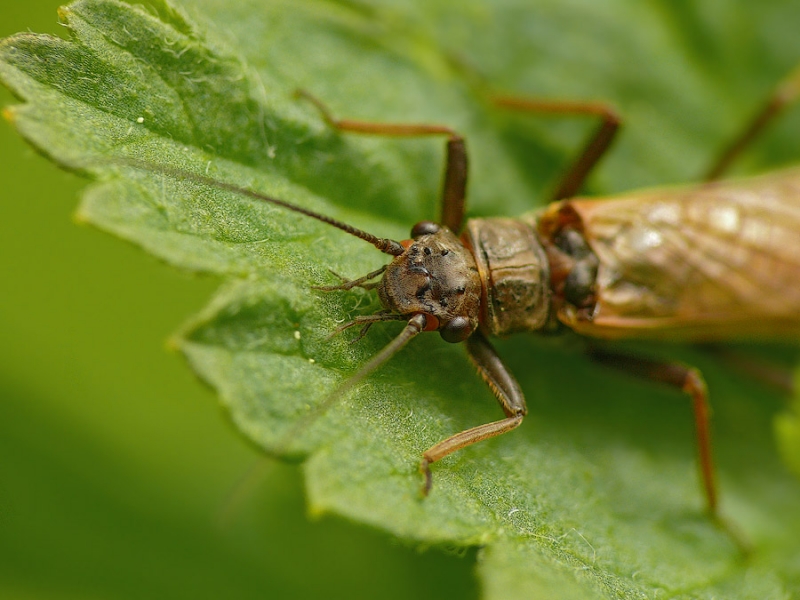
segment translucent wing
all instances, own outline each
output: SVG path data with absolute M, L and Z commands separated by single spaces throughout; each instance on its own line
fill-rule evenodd
M 568 312 L 559 316 L 574 330 L 595 337 L 648 337 L 705 340 L 739 337 L 800 337 L 800 169 L 795 168 L 741 181 L 718 182 L 690 188 L 651 190 L 609 199 L 576 199 L 568 202 L 582 220 L 585 236 L 600 260 L 597 309 L 592 320 L 581 320 Z

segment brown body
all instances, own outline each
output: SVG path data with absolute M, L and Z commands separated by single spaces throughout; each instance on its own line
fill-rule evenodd
M 392 258 L 389 264 L 360 278 L 318 290 L 375 289 L 384 309 L 375 314 L 358 316 L 338 330 L 361 324 L 361 337 L 374 322 L 406 321 L 404 330 L 318 406 L 316 414 L 353 387 L 423 331 L 438 331 L 445 341 L 464 344 L 470 360 L 499 403 L 505 418 L 456 433 L 423 451 L 420 467 L 428 494 L 432 481 L 430 464 L 462 448 L 517 428 L 527 413 L 524 393 L 488 339 L 520 332 L 550 331 L 565 326 L 589 338 L 624 338 L 695 341 L 800 336 L 800 167 L 740 181 L 712 182 L 783 107 L 800 96 L 800 70 L 780 85 L 761 111 L 709 170 L 706 183 L 683 188 L 647 190 L 605 199 L 574 198 L 589 172 L 608 148 L 621 122 L 612 108 L 600 103 L 543 101 L 514 98 L 495 98 L 497 106 L 532 112 L 600 117 L 600 125 L 557 187 L 553 203 L 541 211 L 518 218 L 464 219 L 467 176 L 467 154 L 464 139 L 447 126 L 422 124 L 390 124 L 334 119 L 323 103 L 304 91 L 297 93 L 314 104 L 328 124 L 339 131 L 394 136 L 448 136 L 440 224 L 424 220 L 412 227 L 410 240 L 396 241 L 379 237 L 332 218 L 259 193 L 191 174 L 194 180 L 256 198 L 321 221 L 369 243 Z M 717 505 L 706 387 L 700 372 L 686 365 L 621 354 L 589 345 L 589 356 L 600 363 L 679 389 L 690 397 L 695 420 L 699 464 L 709 512 L 716 517 Z M 187 174 L 160 167 L 160 171 L 184 178 Z
M 800 169 L 795 168 L 741 181 L 712 183 L 682 188 L 649 190 L 605 199 L 575 199 L 556 202 L 534 216 L 520 219 L 484 219 L 467 221 L 466 242 L 476 256 L 484 293 L 481 324 L 489 335 L 505 335 L 521 330 L 535 331 L 546 327 L 553 318 L 577 332 L 591 337 L 702 341 L 752 337 L 800 337 Z M 597 259 L 598 267 L 587 306 L 575 306 L 563 298 L 558 282 L 569 274 L 569 264 L 559 278 L 549 263 L 562 262 L 554 249 L 556 237 L 567 227 L 579 233 Z

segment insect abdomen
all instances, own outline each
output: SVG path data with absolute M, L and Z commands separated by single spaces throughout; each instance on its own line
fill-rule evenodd
M 684 188 L 648 190 L 609 199 L 573 199 L 549 207 L 539 224 L 556 227 L 568 212 L 600 262 L 596 282 L 596 304 L 590 320 L 575 312 L 561 311 L 558 319 L 573 329 L 588 336 L 610 338 L 634 337 L 699 341 L 737 338 L 796 337 L 800 330 L 800 170 L 794 168 L 740 181 L 729 181 Z

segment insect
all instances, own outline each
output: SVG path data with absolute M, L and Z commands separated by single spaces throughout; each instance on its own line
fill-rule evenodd
M 422 332 L 437 331 L 446 342 L 465 344 L 469 358 L 499 403 L 505 417 L 452 435 L 424 451 L 420 466 L 426 495 L 432 487 L 431 464 L 468 445 L 509 432 L 520 425 L 527 412 L 523 391 L 488 339 L 520 332 L 551 332 L 565 327 L 593 339 L 643 338 L 694 341 L 722 340 L 742 336 L 770 337 L 800 335 L 800 169 L 795 168 L 737 182 L 715 181 L 731 162 L 780 110 L 800 94 L 800 71 L 787 78 L 740 137 L 735 140 L 708 173 L 707 182 L 693 187 L 644 191 L 606 199 L 574 198 L 586 177 L 610 145 L 621 121 L 607 105 L 496 98 L 498 106 L 526 111 L 600 117 L 601 124 L 559 185 L 553 202 L 541 211 L 519 218 L 464 219 L 467 173 L 467 154 L 464 139 L 449 127 L 434 125 L 401 125 L 334 119 L 323 103 L 304 91 L 298 94 L 315 105 L 329 126 L 344 132 L 392 136 L 442 135 L 448 137 L 440 222 L 422 221 L 412 226 L 410 239 L 398 241 L 378 237 L 340 221 L 238 186 L 157 166 L 151 168 L 246 195 L 309 216 L 362 239 L 392 258 L 390 263 L 362 277 L 318 290 L 375 289 L 383 308 L 377 314 L 358 316 L 337 331 L 361 325 L 360 339 L 375 322 L 406 321 L 403 331 L 345 382 L 323 405 L 350 389 Z M 589 350 L 594 360 L 682 390 L 692 399 L 701 477 L 709 513 L 716 515 L 718 502 L 713 466 L 706 386 L 700 373 L 692 367 L 594 349 Z

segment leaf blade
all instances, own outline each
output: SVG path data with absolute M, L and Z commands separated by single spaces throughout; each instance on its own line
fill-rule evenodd
M 356 309 L 342 294 L 324 299 L 303 286 L 323 280 L 327 266 L 358 273 L 374 269 L 356 244 L 321 227 L 203 186 L 91 163 L 92 156 L 137 156 L 241 183 L 327 212 L 339 210 L 357 193 L 352 214 L 374 226 L 400 231 L 399 217 L 412 209 L 392 207 L 415 187 L 399 175 L 430 171 L 428 155 L 376 154 L 381 142 L 345 141 L 325 130 L 312 114 L 291 104 L 288 86 L 265 98 L 256 90 L 287 75 L 260 67 L 256 78 L 246 65 L 208 41 L 184 18 L 154 16 L 112 1 L 80 2 L 64 13 L 77 37 L 74 43 L 23 37 L 28 58 L 57 48 L 71 64 L 86 64 L 99 79 L 69 79 L 70 69 L 41 72 L 36 60 L 14 63 L 3 45 L 3 76 L 22 96 L 36 100 L 15 112 L 17 125 L 30 140 L 66 166 L 85 169 L 107 182 L 93 188 L 82 205 L 81 217 L 138 244 L 178 266 L 239 279 L 219 293 L 207 311 L 186 326 L 177 340 L 197 370 L 218 388 L 238 424 L 250 438 L 272 451 L 308 398 L 314 398 L 384 343 L 389 334 L 379 334 L 353 350 L 342 339 L 324 342 L 325 332 Z M 336 512 L 426 544 L 480 544 L 517 549 L 516 560 L 497 560 L 482 568 L 498 596 L 531 575 L 518 564 L 526 556 L 535 564 L 553 564 L 552 579 L 532 577 L 537 590 L 569 580 L 576 593 L 634 596 L 662 588 L 701 597 L 736 588 L 743 577 L 755 578 L 762 597 L 780 595 L 781 583 L 773 574 L 747 568 L 726 579 L 734 554 L 724 536 L 693 515 L 698 496 L 687 470 L 691 450 L 667 439 L 681 428 L 668 409 L 649 407 L 653 414 L 631 419 L 625 404 L 651 394 L 649 388 L 595 372 L 566 348 L 517 339 L 501 346 L 527 391 L 545 398 L 525 431 L 451 458 L 436 467 L 436 493 L 423 504 L 416 498 L 418 450 L 457 430 L 495 417 L 488 393 L 472 379 L 459 353 L 425 341 L 401 354 L 399 362 L 357 390 L 308 434 L 306 475 L 312 510 Z M 307 17 L 309 30 L 330 29 L 332 45 L 353 34 L 351 55 L 369 48 L 379 69 L 400 74 L 411 84 L 398 96 L 411 99 L 418 90 L 446 88 L 438 45 L 423 42 L 411 52 L 400 30 L 391 31 L 386 46 L 375 43 L 376 35 L 362 26 L 382 19 L 378 16 L 330 21 Z M 480 140 L 477 171 L 485 173 L 510 155 L 508 131 L 492 132 L 488 118 L 457 82 L 458 93 L 445 93 L 419 113 L 428 121 L 458 106 L 470 140 Z M 476 210 L 487 210 L 496 185 L 510 208 L 545 185 L 498 166 L 495 183 L 476 183 Z M 728 480 L 739 513 L 761 534 L 775 525 L 746 489 L 753 477 Z M 592 405 L 591 391 L 603 387 L 621 391 L 619 399 L 604 400 L 601 415 Z M 562 395 L 573 399 L 572 410 L 559 410 L 547 404 Z M 379 197 L 387 214 L 370 217 L 363 210 Z M 789 564 L 797 547 L 775 538 L 772 551 L 787 550 Z M 71 86 L 49 95 L 45 83 L 58 84 L 66 77 Z M 791 500 L 762 498 L 768 507 L 791 506 Z M 131 66 L 154 63 L 138 80 Z M 526 365 L 532 358 L 547 376 L 530 373 Z M 575 364 L 581 365 L 582 385 L 570 380 Z M 763 439 L 748 435 L 764 461 Z M 798 576 L 784 565 L 788 584 L 797 587 Z M 163 38 L 167 34 L 181 40 L 180 50 Z M 264 119 L 270 123 L 276 137 L 265 136 Z M 641 431 L 665 431 L 645 441 Z M 666 167 L 638 165 L 650 174 Z M 166 100 L 155 112 L 151 106 L 163 94 Z M 664 480 L 642 482 L 653 471 Z M 568 577 L 586 567 L 592 575 Z M 434 25 L 418 38 L 437 35 Z M 416 199 L 404 206 L 431 206 Z M 487 569 L 505 570 L 494 579 Z

